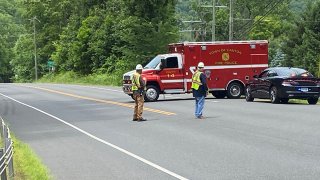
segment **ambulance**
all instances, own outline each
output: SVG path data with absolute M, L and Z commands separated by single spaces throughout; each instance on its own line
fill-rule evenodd
M 217 98 L 223 98 L 227 97 L 233 99 L 239 98 L 244 92 L 245 86 L 253 77 L 261 72 L 268 67 L 268 41 L 264 40 L 257 40 L 253 41 L 228 41 L 206 42 L 189 42 L 169 44 L 169 53 L 155 56 L 143 69 L 142 76 L 145 81 L 147 86 L 145 96 L 145 101 L 157 101 L 160 94 L 183 94 L 192 92 L 191 85 L 192 76 L 196 70 L 196 67 L 199 62 L 203 62 L 205 66 L 204 73 L 206 75 L 208 88 L 210 93 Z M 123 74 L 123 91 L 132 97 L 131 84 L 131 80 L 132 76 L 135 71 L 131 71 Z

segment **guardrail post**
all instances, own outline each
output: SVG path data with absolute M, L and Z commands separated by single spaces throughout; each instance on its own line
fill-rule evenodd
M 0 159 L 0 165 L 3 164 L 3 165 L 4 166 L 0 167 L 0 173 L 2 169 L 3 170 L 2 174 L 0 174 L 1 180 L 7 180 L 6 168 L 5 165 L 6 167 L 5 162 L 5 158 L 1 158 L 3 159 Z M 0 149 L 0 157 L 1 157 L 5 154 L 5 150 L 4 149 Z
M 4 139 L 9 137 L 8 130 L 7 126 L 5 124 L 3 128 L 4 129 L 3 134 L 4 140 L 6 140 Z
M 7 161 L 8 165 L 7 163 L 8 167 L 8 175 L 10 179 L 13 179 L 14 175 L 13 162 L 13 147 L 12 140 L 10 138 L 6 138 L 5 145 L 5 150 L 9 153 L 5 154 L 7 155 L 7 158 L 11 158 Z
M 10 136 L 10 132 L 9 128 L 5 125 L 4 121 L 0 116 L 0 133 L 1 139 L 0 137 L 1 146 L 4 145 L 4 148 L 1 148 L 0 151 L 0 179 L 3 180 L 8 180 L 8 176 L 10 180 L 14 178 L 13 157 L 13 142 Z
M 4 122 L 2 118 L 0 117 L 1 122 L 0 129 L 1 132 L 0 133 L 2 139 L 4 136 Z

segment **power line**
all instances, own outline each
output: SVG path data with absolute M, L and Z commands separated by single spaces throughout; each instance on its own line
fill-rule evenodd
M 255 26 L 266 18 L 276 7 L 277 6 L 285 0 L 280 0 L 274 4 L 268 12 L 267 10 L 267 13 L 260 18 L 254 23 L 253 24 L 250 28 L 244 31 L 242 31 L 242 33 L 237 37 L 241 37 L 240 38 L 245 34 L 251 31 Z
M 1 38 L 21 38 L 19 37 L 25 36 L 34 35 L 32 34 L 22 34 L 18 35 L 0 35 Z
M 277 1 L 278 0 L 273 0 L 275 1 L 271 1 L 262 9 L 267 9 L 270 5 Z M 244 25 L 239 28 L 240 29 L 242 29 L 251 23 L 250 22 L 249 20 L 248 22 L 244 24 Z M 268 13 L 266 13 L 261 16 L 264 16 Z M 243 30 L 241 34 L 244 32 Z M 248 20 L 247 18 L 246 20 Z

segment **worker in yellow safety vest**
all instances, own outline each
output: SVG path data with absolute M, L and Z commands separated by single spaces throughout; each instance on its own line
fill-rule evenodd
M 145 83 L 141 76 L 142 70 L 143 68 L 141 64 L 138 64 L 136 67 L 136 72 L 133 74 L 132 79 L 132 86 L 133 98 L 135 101 L 134 113 L 133 117 L 133 121 L 146 121 L 146 119 L 142 118 L 143 108 L 144 102 L 145 84 Z
M 204 105 L 205 101 L 205 98 L 207 94 L 208 89 L 207 86 L 206 77 L 203 72 L 204 67 L 204 63 L 199 61 L 196 72 L 193 74 L 192 79 L 192 86 L 191 86 L 193 94 L 193 97 L 195 97 L 195 117 L 198 119 L 204 119 L 203 112 Z

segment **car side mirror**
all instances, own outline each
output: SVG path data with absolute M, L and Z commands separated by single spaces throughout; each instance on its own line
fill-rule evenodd
M 160 69 L 162 70 L 163 69 L 167 67 L 167 60 L 165 59 L 161 59 Z

